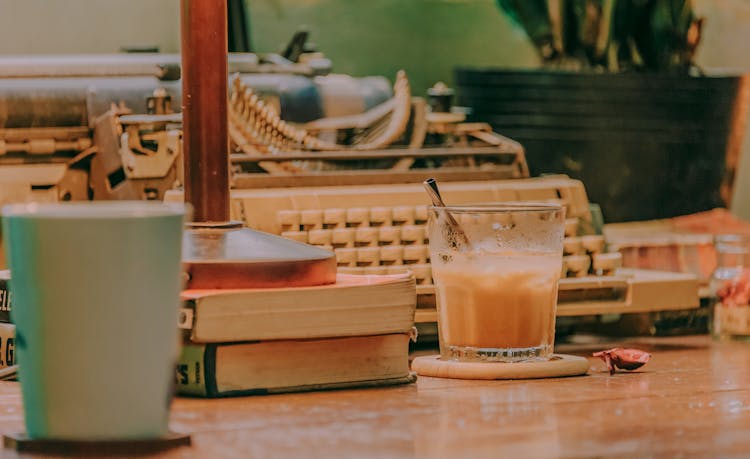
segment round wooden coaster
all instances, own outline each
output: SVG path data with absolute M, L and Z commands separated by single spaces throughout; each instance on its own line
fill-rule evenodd
M 439 355 L 418 357 L 413 360 L 411 369 L 421 376 L 458 379 L 483 380 L 527 379 L 546 378 L 583 375 L 587 373 L 589 366 L 588 360 L 583 357 L 560 354 L 555 354 L 549 361 L 517 362 L 513 363 L 495 362 L 469 362 L 447 361 L 441 360 Z

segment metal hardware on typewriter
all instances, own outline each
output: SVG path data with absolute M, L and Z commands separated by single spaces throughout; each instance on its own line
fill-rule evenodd
M 182 100 L 180 55 L 139 53 L 135 54 L 0 57 L 0 156 L 0 202 L 10 200 L 161 199 L 167 189 L 182 185 L 181 156 L 181 117 L 179 105 L 172 102 Z M 277 98 L 292 99 L 288 107 L 294 117 L 307 110 L 313 117 L 325 112 L 312 77 L 320 76 L 324 81 L 332 66 L 322 53 L 293 48 L 292 60 L 277 54 L 229 54 L 228 70 L 238 74 L 250 84 Z M 361 106 L 367 106 L 389 97 L 385 78 L 349 79 Z M 305 107 L 305 95 L 318 103 Z M 307 35 L 299 32 L 292 41 L 297 43 Z M 362 102 L 366 93 L 372 100 Z
M 487 123 L 463 123 L 465 116 L 459 112 L 438 112 L 431 109 L 423 98 L 413 97 L 405 71 L 398 71 L 393 88 L 393 96 L 375 107 L 355 115 L 322 118 L 305 123 L 289 123 L 280 116 L 276 108 L 238 77 L 233 78 L 229 108 L 230 136 L 235 152 L 232 156 L 234 186 L 239 189 L 296 185 L 391 183 L 414 183 L 432 175 L 445 181 L 528 177 L 528 170 L 521 145 L 492 131 Z

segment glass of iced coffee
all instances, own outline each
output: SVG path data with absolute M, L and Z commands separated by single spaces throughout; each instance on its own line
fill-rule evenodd
M 525 203 L 512 203 L 432 207 L 429 226 L 430 253 L 437 300 L 441 358 L 445 360 L 500 362 L 511 362 L 549 359 L 553 351 L 558 283 L 561 274 L 565 214 L 564 207 L 555 203 Z

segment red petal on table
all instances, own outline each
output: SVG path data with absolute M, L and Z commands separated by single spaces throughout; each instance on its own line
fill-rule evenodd
M 593 356 L 600 357 L 607 364 L 610 374 L 614 373 L 614 367 L 627 370 L 634 370 L 641 367 L 649 360 L 651 355 L 648 353 L 640 350 L 634 349 L 613 348 L 607 350 L 594 353 Z

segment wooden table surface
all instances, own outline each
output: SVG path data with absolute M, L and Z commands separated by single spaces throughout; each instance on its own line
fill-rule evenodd
M 593 359 L 589 376 L 531 381 L 467 381 L 420 378 L 417 384 L 391 388 L 280 395 L 211 400 L 179 398 L 174 402 L 171 429 L 192 434 L 194 445 L 158 455 L 165 458 L 266 458 L 281 457 L 422 458 L 519 458 L 620 456 L 625 457 L 750 457 L 750 343 L 713 343 L 706 337 L 630 339 L 627 343 L 652 352 L 652 360 L 639 372 L 608 375 L 602 362 Z M 17 383 L 0 383 L 0 433 L 18 432 L 24 427 Z M 584 344 L 557 349 L 585 355 L 610 345 Z M 1 457 L 32 457 L 4 449 Z

